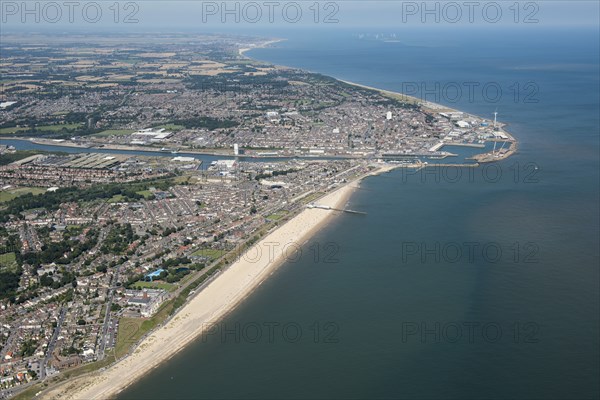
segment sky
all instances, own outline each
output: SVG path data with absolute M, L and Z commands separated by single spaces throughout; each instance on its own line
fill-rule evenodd
M 522 1 L 510 0 L 480 1 L 470 0 L 448 1 L 355 0 L 325 1 L 305 0 L 211 1 L 189 0 L 185 1 L 145 0 L 126 1 L 104 0 L 85 1 L 73 0 L 44 0 L 40 1 L 0 0 L 1 34 L 17 31 L 24 32 L 46 31 L 65 32 L 74 31 L 133 32 L 222 31 L 250 32 L 258 30 L 279 29 L 399 28 L 473 27 L 508 28 L 549 27 L 598 27 L 600 18 L 599 1 L 560 1 L 554 0 Z

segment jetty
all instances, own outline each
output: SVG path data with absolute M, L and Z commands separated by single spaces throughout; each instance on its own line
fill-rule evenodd
M 357 211 L 348 209 L 343 209 L 317 204 L 311 203 L 306 206 L 306 207 L 310 209 L 321 209 L 335 211 L 343 212 L 352 214 L 365 215 L 366 215 L 366 212 Z

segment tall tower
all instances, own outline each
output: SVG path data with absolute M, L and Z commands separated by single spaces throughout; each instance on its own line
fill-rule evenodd
M 496 129 L 497 125 L 497 113 L 498 115 L 497 109 L 494 113 L 494 119 L 493 128 Z
M 234 145 L 234 155 L 238 156 L 239 154 L 239 146 L 236 142 Z

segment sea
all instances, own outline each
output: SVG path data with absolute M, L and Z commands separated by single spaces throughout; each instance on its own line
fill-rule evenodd
M 306 243 L 290 244 L 288 260 L 218 325 L 117 396 L 121 399 L 323 399 L 592 399 L 600 397 L 599 153 L 600 121 L 600 69 L 598 28 L 464 28 L 383 30 L 346 27 L 342 29 L 277 31 L 284 41 L 245 53 L 254 59 L 299 68 L 374 87 L 402 92 L 492 120 L 495 115 L 519 141 L 518 153 L 505 160 L 475 168 L 433 165 L 419 171 L 402 169 L 365 179 L 346 205 L 366 215 L 341 213 Z

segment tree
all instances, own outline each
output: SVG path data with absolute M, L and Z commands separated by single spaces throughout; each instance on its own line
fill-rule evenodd
M 107 266 L 104 264 L 102 264 L 96 267 L 96 271 L 99 272 L 106 273 L 107 271 Z
M 42 286 L 49 287 L 54 283 L 54 280 L 47 274 L 45 274 L 40 277 L 40 283 Z
M 15 273 L 11 272 L 0 272 L 0 298 L 8 298 L 14 295 L 15 291 L 17 290 L 19 286 L 20 274 Z

